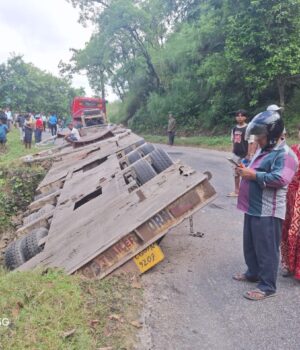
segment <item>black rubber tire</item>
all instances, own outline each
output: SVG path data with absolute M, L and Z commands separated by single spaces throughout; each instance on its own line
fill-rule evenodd
M 146 143 L 142 145 L 139 149 L 144 155 L 146 155 L 150 153 L 155 150 L 155 148 L 152 144 L 148 143 Z
M 126 155 L 132 151 L 133 150 L 132 146 L 129 146 L 124 149 L 124 154 Z
M 160 148 L 156 148 L 155 150 L 150 153 L 150 157 L 152 161 L 152 165 L 156 172 L 159 173 L 160 173 L 172 165 L 173 163 L 172 159 L 169 156 L 164 150 Z
M 137 151 L 134 151 L 130 152 L 128 155 L 127 153 L 127 157 L 129 164 L 133 164 L 134 163 L 142 158 L 139 152 Z
M 35 221 L 38 217 L 38 212 L 35 212 L 33 213 L 28 216 L 23 218 L 23 224 L 26 225 L 32 222 L 33 221 Z
M 26 236 L 24 238 L 24 242 L 22 245 L 22 251 L 25 261 L 27 261 L 39 253 L 44 249 L 38 244 L 41 238 L 45 237 L 48 233 L 48 229 L 44 228 L 46 227 L 42 227 L 34 230 Z
M 138 147 L 144 144 L 145 144 L 145 140 L 143 139 L 138 141 L 135 143 L 136 148 L 137 147 Z
M 144 184 L 157 175 L 156 174 L 156 173 L 152 167 L 146 160 L 142 159 L 133 164 L 132 167 L 134 169 L 136 176 L 137 181 L 139 185 L 143 185 Z
M 6 267 L 10 270 L 13 270 L 25 263 L 25 259 L 23 253 L 23 238 L 20 239 L 12 242 L 11 242 L 6 249 L 5 254 L 5 263 Z
M 33 213 L 23 219 L 24 226 L 25 225 L 26 225 L 33 221 L 34 221 L 41 217 L 55 208 L 55 206 L 50 204 L 46 204 L 36 212 Z

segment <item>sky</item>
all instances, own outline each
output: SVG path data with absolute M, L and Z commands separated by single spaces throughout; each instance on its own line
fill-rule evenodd
M 78 23 L 79 10 L 73 8 L 72 5 L 65 0 L 0 0 L 0 63 L 5 62 L 11 53 L 22 54 L 25 62 L 31 62 L 40 69 L 48 71 L 55 75 L 59 76 L 58 64 L 61 59 L 66 62 L 69 60 L 72 54 L 69 50 L 71 48 L 79 49 L 84 47 L 84 43 L 88 41 L 93 30 L 91 26 L 87 28 Z M 77 75 L 73 81 L 73 86 L 76 87 L 84 86 L 87 95 L 91 95 L 92 91 L 89 87 L 88 82 L 85 76 Z

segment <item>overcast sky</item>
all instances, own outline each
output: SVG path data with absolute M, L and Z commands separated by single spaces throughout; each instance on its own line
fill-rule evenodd
M 88 41 L 92 32 L 92 28 L 85 28 L 77 22 L 78 18 L 78 10 L 73 8 L 72 5 L 65 0 L 0 0 L 0 63 L 6 61 L 12 51 L 23 55 L 26 62 L 31 62 L 36 66 L 53 74 L 58 75 L 58 64 L 61 59 L 66 62 L 71 57 L 70 48 L 83 48 L 86 41 Z M 83 86 L 86 90 L 86 94 L 91 94 L 86 78 L 82 76 L 77 76 L 72 84 L 76 87 Z

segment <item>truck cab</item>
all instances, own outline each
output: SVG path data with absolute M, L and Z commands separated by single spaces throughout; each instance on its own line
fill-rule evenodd
M 75 125 L 84 126 L 82 127 L 96 125 L 107 124 L 106 111 L 106 101 L 101 98 L 83 97 L 75 97 L 72 102 L 71 107 L 71 112 L 72 120 Z

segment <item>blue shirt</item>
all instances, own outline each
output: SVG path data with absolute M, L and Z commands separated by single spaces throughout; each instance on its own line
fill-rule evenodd
M 8 132 L 8 128 L 6 124 L 0 124 L 0 140 L 2 141 L 6 141 L 6 135 Z
M 56 123 L 57 125 L 57 117 L 55 115 L 51 115 L 49 118 L 49 122 L 48 120 L 49 124 L 55 125 Z
M 248 167 L 256 171 L 256 180 L 241 180 L 237 208 L 249 215 L 261 217 L 276 217 L 281 219 L 285 219 L 287 186 L 291 182 L 298 167 L 298 161 L 296 156 L 292 150 L 286 144 L 284 140 L 270 151 L 266 151 L 258 150 Z

